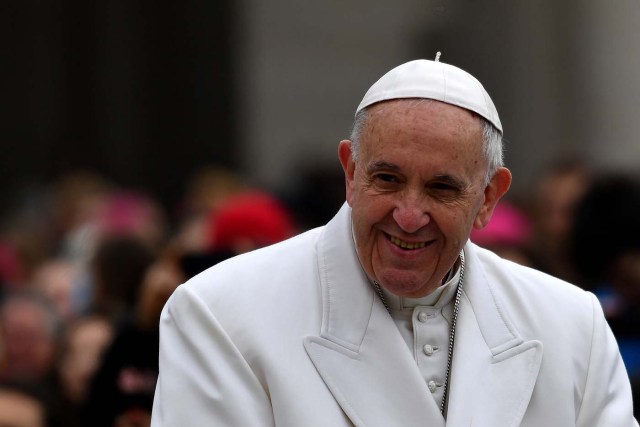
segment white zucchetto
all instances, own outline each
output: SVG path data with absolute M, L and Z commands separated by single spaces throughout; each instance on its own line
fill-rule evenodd
M 418 98 L 432 99 L 467 109 L 476 113 L 492 123 L 502 134 L 503 130 L 497 111 L 490 97 L 480 82 L 470 74 L 461 69 L 446 63 L 422 59 L 408 62 L 396 67 L 384 75 L 370 87 L 357 109 L 356 114 L 362 109 L 379 102 L 395 99 Z

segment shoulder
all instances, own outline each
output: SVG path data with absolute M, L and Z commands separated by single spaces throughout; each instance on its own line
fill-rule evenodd
M 318 329 L 318 323 L 321 316 L 321 298 L 318 283 L 317 257 L 315 248 L 320 229 L 315 229 L 283 242 L 238 256 L 211 267 L 178 287 L 164 306 L 161 333 L 166 337 L 177 334 L 188 334 L 198 341 L 215 340 L 231 343 L 242 353 L 250 353 L 258 348 L 269 352 L 283 349 L 273 346 L 274 339 L 289 342 L 298 342 L 302 336 Z
M 323 231 L 321 227 L 306 232 L 279 243 L 262 248 L 233 257 L 213 266 L 191 279 L 187 284 L 196 288 L 204 286 L 212 280 L 223 280 L 228 277 L 232 277 L 236 280 L 243 279 L 263 278 L 283 273 L 296 266 L 298 262 L 303 262 L 315 259 L 315 248 L 318 235 Z
M 490 251 L 471 244 L 464 249 L 471 254 L 472 262 L 479 264 L 477 269 L 489 281 L 505 292 L 523 293 L 533 297 L 537 296 L 551 302 L 557 298 L 563 299 L 567 298 L 590 299 L 592 295 L 577 286 L 543 272 L 502 258 Z
M 604 317 L 600 306 L 595 296 L 577 286 L 542 272 L 501 258 L 494 253 L 471 244 L 464 249 L 469 253 L 470 270 L 473 271 L 473 280 L 476 285 L 482 283 L 489 289 L 498 305 L 503 307 L 512 319 L 525 330 L 533 331 L 551 326 L 558 327 L 580 329 L 586 331 L 590 329 L 596 317 L 601 321 Z
M 286 298 L 288 294 L 301 293 L 305 284 L 315 284 L 313 278 L 317 276 L 316 242 L 323 228 L 321 227 L 306 232 L 285 241 L 231 258 L 209 268 L 178 287 L 167 304 L 179 305 L 182 298 L 196 299 L 203 303 L 213 312 L 223 312 L 230 307 L 253 309 L 257 305 L 274 304 Z

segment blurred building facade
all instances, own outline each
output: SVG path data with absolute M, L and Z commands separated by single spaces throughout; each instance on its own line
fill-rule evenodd
M 504 0 L 421 0 L 328 2 L 196 0 L 173 3 L 115 0 L 109 2 L 28 0 L 3 7 L 1 31 L 5 59 L 0 166 L 0 196 L 13 197 L 19 187 L 51 179 L 68 169 L 91 168 L 173 203 L 189 171 L 207 162 L 229 166 L 271 189 L 296 186 L 295 176 L 308 169 L 340 170 L 336 159 L 336 142 L 347 135 L 353 113 L 364 91 L 381 73 L 402 62 L 443 52 L 442 60 L 469 70 L 484 83 L 499 109 L 508 140 L 506 160 L 515 173 L 514 188 L 521 188 L 534 178 L 541 165 L 559 153 L 579 152 L 599 165 L 633 168 L 640 158 L 640 120 L 635 119 L 635 103 L 640 94 L 640 5 L 634 0 L 611 3 L 595 0 L 512 2 Z
M 289 182 L 297 169 L 318 162 L 336 166 L 336 140 L 347 135 L 353 113 L 365 91 L 380 75 L 401 62 L 421 57 L 434 58 L 437 51 L 442 51 L 442 61 L 457 65 L 477 76 L 487 88 L 498 108 L 508 141 L 506 159 L 514 174 L 514 189 L 525 187 L 552 157 L 578 152 L 597 165 L 637 168 L 640 161 L 640 121 L 634 117 L 636 100 L 640 98 L 640 23 L 640 4 L 633 0 L 610 3 L 597 0 L 541 1 L 400 0 L 395 2 L 371 1 L 298 3 L 293 0 L 278 0 L 266 4 L 256 0 L 244 0 L 242 44 L 238 69 L 240 74 L 239 99 L 247 125 L 243 127 L 242 161 L 246 170 L 269 182 L 280 185 Z

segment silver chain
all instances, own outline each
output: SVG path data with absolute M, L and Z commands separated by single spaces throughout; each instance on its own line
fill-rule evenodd
M 444 418 L 447 398 L 448 388 L 453 356 L 456 326 L 464 280 L 465 262 L 464 251 L 461 251 L 460 256 L 461 266 L 460 271 L 460 275 L 455 296 L 453 311 L 449 336 L 449 340 L 447 366 L 443 388 L 443 396 L 440 408 L 441 413 Z M 379 284 L 377 281 L 373 281 L 374 288 L 385 308 L 390 314 L 390 309 Z

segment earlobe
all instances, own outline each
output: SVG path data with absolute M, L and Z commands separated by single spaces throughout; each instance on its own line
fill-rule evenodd
M 487 186 L 484 191 L 484 201 L 474 221 L 474 228 L 479 229 L 483 228 L 488 224 L 494 209 L 496 205 L 501 198 L 508 190 L 511 184 L 512 178 L 510 171 L 506 168 L 503 167 L 498 169 Z
M 352 144 L 351 140 L 343 140 L 339 142 L 338 152 L 338 156 L 344 172 L 345 176 L 346 199 L 350 206 L 351 205 L 352 195 L 352 187 L 354 179 L 355 169 L 355 163 L 353 160 L 351 148 Z

